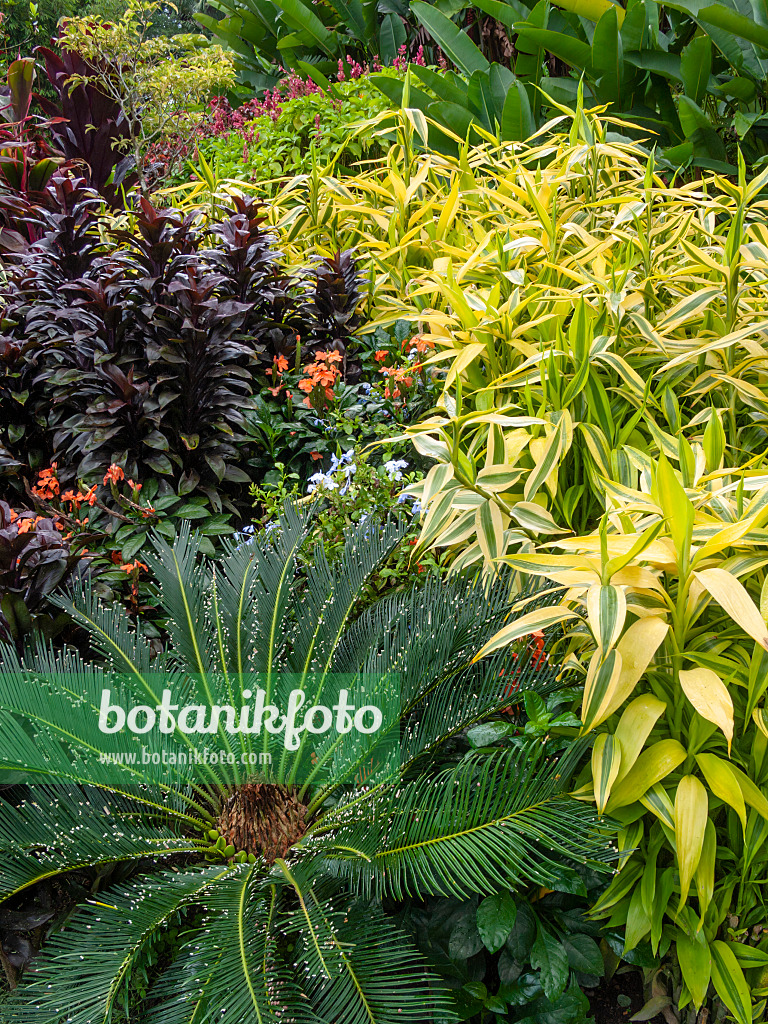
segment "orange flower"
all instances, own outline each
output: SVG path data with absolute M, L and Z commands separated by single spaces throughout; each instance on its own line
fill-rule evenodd
M 156 511 L 154 507 L 150 505 L 148 505 L 141 510 L 145 518 L 148 518 L 155 515 Z
M 135 492 L 137 492 L 141 490 L 144 485 L 140 483 L 136 483 L 132 480 L 128 479 L 127 482 L 128 486 Z
M 319 452 L 315 451 L 311 451 L 313 452 L 310 452 L 310 456 L 313 461 L 317 461 L 322 459 L 322 455 Z
M 95 483 L 88 491 L 81 495 L 81 499 L 83 502 L 87 502 L 88 505 L 92 507 L 96 501 L 96 494 L 97 486 Z
M 141 571 L 142 569 L 148 572 L 148 567 L 143 563 L 137 560 L 132 563 L 127 563 L 120 566 L 120 568 L 128 573 L 132 572 L 135 570 Z
M 273 361 L 278 374 L 285 372 L 288 368 L 289 364 L 287 359 L 284 355 L 280 354 L 281 355 L 275 356 Z
M 383 363 L 386 359 L 388 355 L 387 350 L 377 350 L 374 354 L 375 361 Z
M 32 489 L 33 494 L 45 500 L 51 500 L 59 494 L 60 488 L 59 482 L 56 478 L 57 463 L 53 462 L 50 467 L 39 472 L 37 484 Z
M 78 507 L 80 503 L 81 497 L 80 493 L 76 494 L 73 490 L 70 489 L 61 494 L 60 499 L 62 503 L 70 503 Z
M 119 465 L 112 463 L 103 478 L 103 484 L 113 483 L 115 484 L 125 479 L 125 474 L 123 469 Z

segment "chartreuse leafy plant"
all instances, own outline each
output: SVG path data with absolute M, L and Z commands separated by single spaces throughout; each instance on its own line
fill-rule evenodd
M 371 328 L 405 318 L 420 331 L 426 369 L 444 376 L 444 392 L 432 416 L 409 425 L 406 434 L 421 453 L 439 462 L 418 492 L 425 512 L 422 547 L 452 548 L 463 566 L 482 559 L 487 567 L 513 546 L 569 530 L 584 532 L 603 511 L 604 477 L 632 485 L 625 446 L 666 453 L 683 425 L 703 432 L 716 409 L 728 448 L 752 456 L 762 449 L 768 411 L 761 368 L 768 311 L 762 268 L 768 251 L 765 229 L 765 171 L 750 181 L 742 162 L 736 181 L 714 175 L 699 183 L 670 187 L 640 148 L 608 139 L 610 123 L 578 108 L 566 135 L 554 121 L 543 136 L 517 147 L 465 147 L 458 159 L 414 152 L 420 112 L 408 111 L 399 123 L 399 144 L 390 148 L 386 167 L 334 183 L 318 183 L 308 199 L 304 179 L 277 196 L 275 218 L 291 248 L 306 236 L 371 252 L 370 292 Z
M 563 792 L 578 755 L 546 759 L 542 742 L 517 750 L 452 755 L 448 740 L 531 690 L 555 686 L 553 675 L 505 652 L 480 666 L 471 664 L 478 643 L 498 630 L 510 613 L 507 585 L 486 590 L 467 580 L 402 591 L 355 617 L 363 586 L 402 536 L 403 525 L 366 523 L 350 530 L 345 550 L 330 568 L 321 550 L 310 573 L 298 572 L 297 557 L 311 530 L 312 514 L 288 506 L 273 528 L 212 562 L 200 562 L 197 541 L 183 530 L 171 548 L 160 537 L 144 556 L 156 576 L 169 639 L 167 650 L 152 661 L 142 632 L 99 602 L 87 588 L 66 607 L 93 639 L 94 661 L 42 649 L 25 664 L 5 648 L 0 669 L 0 764 L 37 783 L 23 803 L 0 802 L 0 893 L 9 900 L 42 878 L 119 861 L 132 866 L 128 880 L 77 909 L 62 934 L 51 940 L 29 985 L 21 985 L 2 1008 L 4 1022 L 106 1021 L 123 998 L 131 975 L 158 936 L 181 919 L 187 938 L 138 1011 L 143 1022 L 314 1020 L 368 1022 L 447 1020 L 452 1016 L 447 994 L 381 907 L 381 897 L 493 894 L 533 880 L 544 886 L 558 874 L 560 857 L 609 859 L 611 829 L 599 823 L 594 810 Z M 299 752 L 263 759 L 271 733 L 227 733 L 220 718 L 218 735 L 181 731 L 182 713 L 169 732 L 104 734 L 97 725 L 105 686 L 113 706 L 160 705 L 162 687 L 172 688 L 182 706 L 246 705 L 256 681 L 281 708 L 291 687 L 320 705 L 337 673 L 353 682 L 372 680 L 370 693 L 395 693 L 393 718 L 384 720 L 393 756 L 369 770 L 372 747 L 364 742 L 341 751 L 337 734 L 301 735 Z M 212 749 L 234 756 L 186 764 L 174 752 L 203 755 Z M 520 668 L 514 695 L 501 686 L 500 671 Z M 103 763 L 99 755 L 143 750 L 150 756 Z M 307 774 L 296 776 L 297 757 L 309 753 Z
M 575 794 L 622 823 L 620 871 L 592 909 L 595 918 L 624 929 L 626 950 L 649 941 L 653 952 L 665 952 L 673 942 L 684 982 L 677 1007 L 699 1006 L 714 993 L 741 1024 L 761 1019 L 766 993 L 753 975 L 768 964 L 768 951 L 754 946 L 754 926 L 765 922 L 768 813 L 768 714 L 764 707 L 768 683 L 768 649 L 766 559 L 768 496 L 766 481 L 722 466 L 723 430 L 708 430 L 701 445 L 680 439 L 676 466 L 662 454 L 657 460 L 629 446 L 627 452 L 636 481 L 632 487 L 606 479 L 607 509 L 599 530 L 585 536 L 560 538 L 532 553 L 509 555 L 504 559 L 525 577 L 543 578 L 561 589 L 560 604 L 533 611 L 504 627 L 477 655 L 481 659 L 530 630 L 561 622 L 568 626 L 557 655 L 583 671 L 582 734 L 595 736 L 590 767 Z

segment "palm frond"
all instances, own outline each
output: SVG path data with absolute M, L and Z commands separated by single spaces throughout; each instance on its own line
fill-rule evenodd
M 609 838 L 615 833 L 611 823 L 599 820 L 593 809 L 567 796 L 563 788 L 572 773 L 578 750 L 561 759 L 547 759 L 543 742 L 519 750 L 470 755 L 453 768 L 340 801 L 299 844 L 304 851 L 322 858 L 324 868 L 347 879 L 358 891 L 379 897 L 387 893 L 399 899 L 406 896 L 453 895 L 463 898 L 475 893 L 487 893 L 534 882 L 544 886 L 553 880 L 558 856 L 580 861 L 608 861 L 616 855 Z
M 109 1021 L 138 961 L 160 931 L 176 920 L 184 909 L 205 898 L 211 887 L 225 882 L 232 869 L 222 866 L 193 868 L 178 872 L 165 871 L 151 877 L 143 876 L 104 892 L 77 911 L 69 922 L 66 932 L 52 939 L 31 984 L 21 990 L 3 1006 L 3 1021 L 7 1024 L 57 1024 L 65 1019 L 69 1024 L 92 1024 L 96 1021 Z M 63 977 L 67 978 L 66 999 L 59 981 Z
M 0 900 L 4 900 L 43 879 L 79 868 L 121 861 L 139 861 L 147 856 L 156 859 L 182 853 L 200 854 L 200 841 L 181 836 L 167 824 L 149 819 L 145 804 L 89 788 L 66 790 L 61 787 L 36 787 L 32 796 L 17 806 L 0 799 Z
M 228 1020 L 242 1024 L 280 1024 L 287 1020 L 308 1024 L 313 1020 L 296 980 L 280 956 L 275 928 L 276 908 L 276 891 L 260 867 L 243 865 L 235 868 L 206 895 L 204 915 L 192 939 L 180 948 L 177 958 L 150 993 L 150 1001 L 142 1018 L 143 1024 L 208 1024 Z

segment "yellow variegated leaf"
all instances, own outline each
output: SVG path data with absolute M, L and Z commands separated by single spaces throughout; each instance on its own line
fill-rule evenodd
M 622 657 L 614 647 L 605 655 L 599 648 L 592 656 L 586 677 L 582 707 L 582 734 L 586 734 L 600 721 L 604 718 L 603 709 L 610 704 L 619 682 L 622 665 Z
M 573 433 L 571 417 L 567 410 L 563 410 L 559 421 L 544 443 L 537 446 L 538 450 L 534 450 L 534 441 L 529 446 L 535 461 L 535 466 L 528 478 L 525 485 L 525 498 L 528 502 L 552 475 L 564 455 L 569 449 Z
M 708 815 L 708 804 L 707 791 L 699 779 L 692 775 L 685 775 L 679 782 L 675 798 L 675 833 L 678 865 L 680 877 L 681 905 L 686 902 L 689 888 L 700 859 Z
M 667 704 L 649 693 L 635 698 L 626 708 L 620 718 L 614 735 L 621 751 L 621 764 L 617 781 L 621 781 L 633 766 L 656 722 L 666 709 Z
M 505 529 L 509 518 L 504 516 L 495 502 L 487 500 L 475 511 L 475 523 L 477 534 L 477 539 L 487 564 L 494 564 L 500 556 L 505 551 Z M 494 571 L 498 571 L 497 567 L 494 565 Z
M 764 707 L 755 707 L 752 713 L 752 718 L 761 733 L 768 739 L 768 713 Z
M 502 492 L 511 488 L 518 482 L 525 471 L 521 468 L 495 465 L 484 468 L 477 474 L 476 485 L 483 490 L 495 493 Z
M 600 734 L 596 739 L 593 748 L 591 762 L 595 800 L 599 814 L 603 813 L 609 797 L 612 786 L 618 774 L 621 761 L 620 750 L 612 735 L 606 734 Z
M 674 806 L 665 789 L 659 784 L 654 784 L 640 799 L 640 803 L 659 818 L 659 820 L 671 830 L 674 830 Z
M 733 952 L 732 944 L 716 939 L 710 945 L 712 960 L 712 982 L 717 994 L 739 1024 L 752 1024 L 753 1019 L 750 989 L 743 972 Z
M 562 606 L 551 606 L 553 607 L 540 608 L 528 613 L 504 627 L 474 656 L 473 663 L 506 646 L 512 642 L 537 630 L 542 630 L 563 622 L 574 619 L 581 620 L 581 616 L 569 608 Z
M 648 617 L 639 619 L 628 628 L 616 647 L 622 658 L 622 669 L 618 684 L 611 699 L 603 709 L 595 724 L 599 724 L 616 711 L 630 695 L 647 668 L 668 632 L 669 626 L 655 614 Z
M 621 633 L 626 617 L 626 598 L 622 589 L 611 585 L 606 586 L 596 585 L 590 588 L 587 597 L 587 609 L 589 625 L 602 651 L 606 651 L 613 646 Z
M 430 503 L 433 497 L 445 489 L 446 485 L 453 479 L 453 465 L 449 462 L 445 463 L 439 463 L 431 467 L 423 482 L 423 486 L 421 497 L 422 506 L 425 507 Z
M 689 701 L 700 715 L 720 728 L 727 738 L 729 754 L 733 737 L 734 725 L 734 715 L 732 699 L 725 685 L 716 673 L 708 668 L 698 667 L 690 670 L 680 670 L 679 677 L 681 686 Z
M 725 569 L 713 568 L 695 572 L 695 577 L 732 619 L 766 650 L 768 650 L 768 630 L 760 612 L 739 580 Z

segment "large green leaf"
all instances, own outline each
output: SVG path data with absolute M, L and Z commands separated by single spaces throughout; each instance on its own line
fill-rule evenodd
M 535 125 L 527 92 L 521 82 L 516 82 L 508 91 L 503 110 L 501 122 L 501 133 L 503 139 L 513 141 L 523 141 L 531 136 L 535 130 Z
M 451 61 L 466 75 L 470 76 L 476 71 L 489 72 L 490 64 L 464 31 L 459 28 L 448 18 L 434 7 L 423 0 L 413 0 L 411 10 Z
M 621 107 L 622 99 L 621 90 L 623 75 L 623 61 L 622 42 L 620 37 L 617 10 L 612 6 L 600 19 L 595 28 L 592 42 L 591 57 L 593 73 L 597 79 L 600 97 L 603 102 L 611 102 Z
M 768 51 L 768 27 L 767 27 L 721 3 L 710 4 L 705 0 L 672 0 L 664 6 L 687 13 L 699 21 L 726 31 Z
M 300 0 L 276 0 L 277 6 L 283 11 L 284 21 L 296 30 L 306 36 L 321 50 L 330 56 L 334 56 L 338 49 L 338 40 L 336 34 L 328 29 L 312 10 Z
M 695 36 L 683 51 L 680 60 L 680 68 L 685 94 L 695 103 L 700 105 L 707 91 L 712 67 L 712 43 L 710 38 L 705 35 Z
M 562 33 L 536 27 L 527 22 L 519 22 L 515 27 L 520 36 L 537 44 L 578 70 L 583 70 L 593 77 L 594 73 L 592 62 L 592 51 L 589 44 Z
M 416 77 L 436 95 L 439 100 L 456 103 L 461 106 L 467 106 L 467 83 L 453 72 L 439 73 L 430 68 L 414 64 L 410 66 L 412 74 Z

